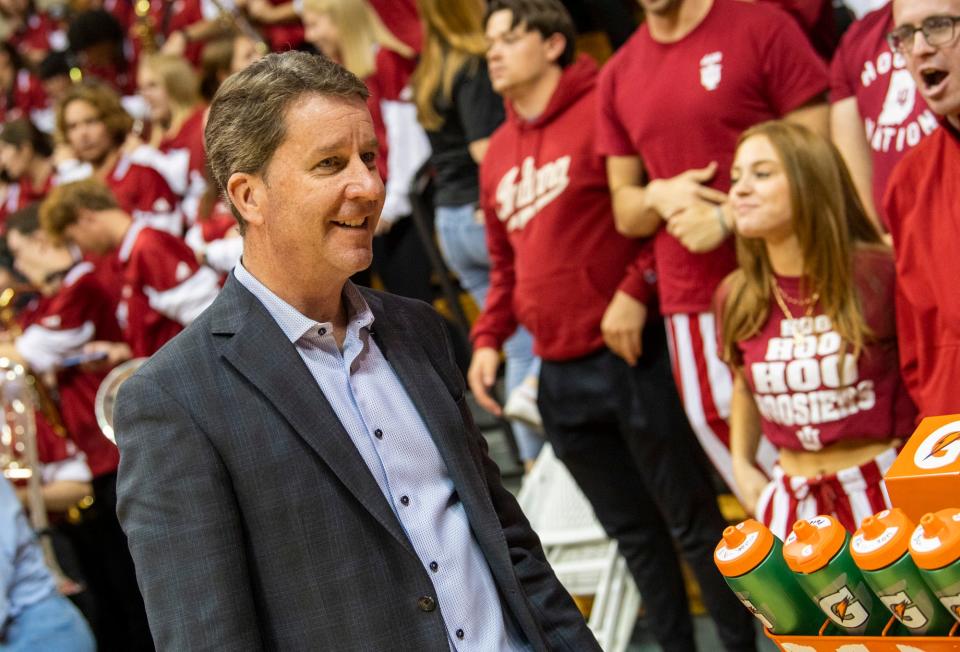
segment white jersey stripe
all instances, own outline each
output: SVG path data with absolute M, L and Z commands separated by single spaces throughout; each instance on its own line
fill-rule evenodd
M 735 484 L 732 472 L 732 461 L 729 451 L 710 426 L 707 420 L 702 401 L 701 386 L 690 330 L 689 315 L 677 314 L 666 317 L 668 330 L 673 324 L 674 344 L 681 381 L 684 407 L 691 426 L 705 452 L 728 486 L 736 494 Z
M 91 321 L 87 321 L 80 327 L 72 329 L 58 330 L 46 328 L 38 324 L 31 325 L 15 340 L 15 348 L 28 364 L 34 373 L 42 374 L 54 369 L 63 359 L 69 355 L 79 352 L 84 345 L 92 340 L 95 333 L 95 324 Z
M 202 267 L 177 286 L 165 291 L 158 291 L 149 287 L 144 288 L 150 307 L 165 316 L 176 321 L 185 326 L 189 325 L 200 313 L 208 307 L 216 297 L 220 290 L 218 273 L 208 267 Z

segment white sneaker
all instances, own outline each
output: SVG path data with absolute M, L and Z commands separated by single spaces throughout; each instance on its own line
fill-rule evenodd
M 511 391 L 503 408 L 503 415 L 506 419 L 519 422 L 530 427 L 538 432 L 543 432 L 543 422 L 537 406 L 537 389 L 532 383 L 524 382 Z

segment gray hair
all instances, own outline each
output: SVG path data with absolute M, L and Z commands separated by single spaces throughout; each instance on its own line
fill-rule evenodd
M 207 159 L 213 179 L 237 221 L 241 232 L 245 231 L 246 223 L 228 196 L 226 189 L 230 175 L 237 173 L 260 174 L 266 169 L 274 153 L 286 137 L 285 114 L 289 107 L 303 95 L 315 93 L 331 97 L 366 100 L 369 94 L 365 84 L 354 75 L 325 56 L 290 51 L 270 54 L 230 77 L 222 84 L 212 100 L 204 136 Z

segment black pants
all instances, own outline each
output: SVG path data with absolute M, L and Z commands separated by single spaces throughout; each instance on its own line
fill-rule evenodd
M 700 585 L 704 601 L 728 651 L 756 650 L 754 621 L 726 585 L 713 562 L 713 551 L 726 524 L 718 507 L 705 458 L 689 426 L 673 382 L 663 326 L 657 318 L 645 328 L 642 359 L 634 369 L 606 349 L 583 358 L 560 362 L 543 361 L 538 398 L 547 438 L 584 493 L 609 537 L 616 540 L 645 602 L 650 628 L 665 652 L 695 650 L 695 646 L 688 602 L 676 547 L 690 565 Z
M 96 602 L 96 617 L 91 625 L 97 640 L 99 652 L 123 651 L 146 652 L 154 649 L 142 599 L 136 581 L 134 568 L 125 537 L 116 515 L 116 474 L 112 473 L 93 479 L 95 503 L 84 512 L 82 522 L 77 525 L 65 525 L 63 529 L 73 544 L 84 573 L 88 591 Z

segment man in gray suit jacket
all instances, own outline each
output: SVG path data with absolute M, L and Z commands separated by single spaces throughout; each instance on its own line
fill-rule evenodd
M 160 650 L 599 650 L 577 609 L 547 563 L 538 540 L 512 496 L 504 489 L 464 401 L 464 389 L 442 321 L 428 305 L 352 286 L 348 277 L 370 264 L 372 239 L 385 193 L 375 162 L 377 147 L 363 83 L 329 60 L 300 53 L 273 54 L 227 80 L 213 101 L 205 136 L 213 177 L 229 200 L 244 237 L 244 256 L 213 305 L 122 386 L 114 423 L 120 450 L 118 515 L 128 536 L 155 641 Z

